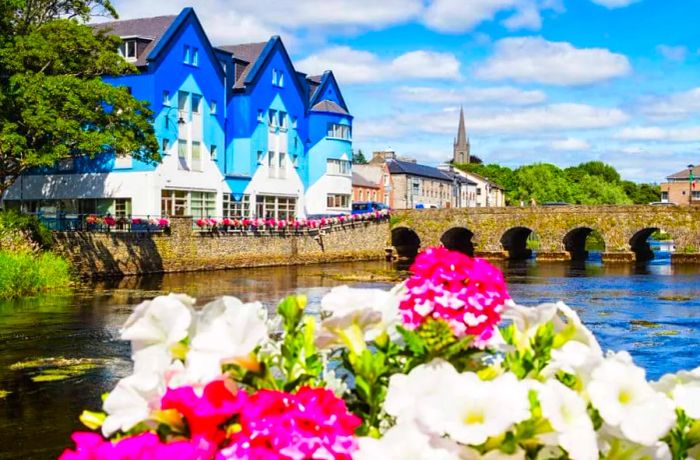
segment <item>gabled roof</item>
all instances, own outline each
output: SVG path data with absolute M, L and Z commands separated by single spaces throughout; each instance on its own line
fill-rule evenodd
M 332 84 L 335 85 L 340 105 L 346 112 L 348 112 L 348 108 L 340 91 L 340 88 L 334 76 L 332 71 L 326 71 L 322 76 L 318 87 L 310 99 L 310 105 L 313 106 L 322 100 L 320 99 L 324 93 L 327 86 Z
M 470 186 L 474 186 L 478 185 L 477 183 L 457 173 L 450 171 L 440 171 L 444 174 L 459 182 L 464 183 L 465 183 Z
M 668 180 L 680 180 L 682 179 L 689 180 L 690 170 L 686 168 L 682 170 L 667 177 Z M 700 165 L 693 167 L 693 177 L 700 179 Z
M 387 165 L 391 174 L 403 174 L 423 177 L 452 182 L 452 178 L 448 176 L 437 168 L 406 161 L 391 159 L 387 161 Z
M 257 42 L 255 43 L 247 43 L 243 44 L 218 46 L 217 48 L 233 54 L 233 58 L 236 62 L 236 80 L 234 84 L 234 88 L 243 88 L 245 79 L 262 52 L 268 42 Z
M 323 77 L 323 75 L 316 75 L 314 76 L 307 76 L 306 78 L 309 85 L 310 90 L 309 93 L 309 98 L 311 101 L 314 97 L 321 83 L 321 81 Z
M 142 18 L 127 20 L 114 21 L 96 24 L 91 24 L 92 29 L 103 31 L 109 34 L 121 37 L 136 37 L 150 40 L 150 43 L 139 54 L 135 63 L 136 67 L 142 67 L 147 65 L 147 57 L 153 49 L 159 42 L 165 33 L 178 16 L 172 15 L 147 18 Z
M 311 109 L 312 111 L 323 112 L 336 113 L 345 115 L 349 115 L 347 111 L 334 102 L 328 100 L 324 100 L 314 105 Z
M 470 175 L 474 177 L 483 182 L 487 183 L 490 187 L 495 188 L 502 190 L 506 190 L 503 187 L 474 172 L 467 171 L 463 171 L 464 174 Z

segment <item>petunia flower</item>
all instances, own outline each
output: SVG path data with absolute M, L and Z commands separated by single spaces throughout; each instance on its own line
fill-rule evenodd
M 160 400 L 165 391 L 165 384 L 161 374 L 157 372 L 147 372 L 143 371 L 121 379 L 105 399 L 103 405 L 104 411 L 108 414 L 102 426 L 102 433 L 108 437 L 120 430 L 126 432 L 139 423 L 148 419 L 152 411 L 160 408 Z

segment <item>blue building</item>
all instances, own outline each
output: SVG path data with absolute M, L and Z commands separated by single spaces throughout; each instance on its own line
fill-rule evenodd
M 179 15 L 119 21 L 95 25 L 122 38 L 121 55 L 140 70 L 136 74 L 104 79 L 112 84 L 127 87 L 136 98 L 148 101 L 155 114 L 155 132 L 162 149 L 163 161 L 157 165 L 149 165 L 127 157 L 111 155 L 60 162 L 53 170 L 36 171 L 21 177 L 5 196 L 6 206 L 20 206 L 28 211 L 130 215 L 169 215 L 264 217 L 286 218 L 349 212 L 351 199 L 352 119 L 337 82 L 330 70 L 319 76 L 308 76 L 296 70 L 280 38 L 272 37 L 268 42 L 218 46 L 212 46 L 192 7 L 186 8 Z

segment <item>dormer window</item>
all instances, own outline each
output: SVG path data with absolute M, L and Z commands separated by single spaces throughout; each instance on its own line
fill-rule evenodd
M 273 110 L 269 110 L 268 115 L 268 122 L 269 126 L 273 127 L 277 126 L 277 120 L 278 122 L 277 115 L 277 111 Z
M 137 59 L 137 41 L 133 39 L 128 40 L 124 40 L 122 44 L 121 44 L 119 48 L 119 52 L 122 56 L 126 60 L 130 62 L 135 62 Z

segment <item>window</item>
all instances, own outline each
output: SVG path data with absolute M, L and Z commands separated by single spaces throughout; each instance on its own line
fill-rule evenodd
M 297 117 L 293 117 L 292 120 L 292 122 L 291 127 L 295 129 L 297 128 Z
M 255 206 L 256 217 L 263 218 L 290 219 L 296 217 L 296 198 L 293 197 L 266 195 L 257 195 L 256 200 L 256 208 Z
M 263 163 L 263 152 L 261 151 L 257 151 L 257 163 L 258 165 L 262 165 Z
M 661 193 L 661 197 L 662 201 L 668 201 L 668 192 L 666 191 L 662 191 Z
M 268 125 L 272 127 L 277 126 L 278 119 L 277 116 L 277 111 L 275 110 L 269 110 L 268 113 Z
M 190 47 L 186 45 L 185 44 L 183 51 L 183 62 L 187 64 L 190 64 L 191 60 L 190 51 Z
M 201 143 L 193 140 L 192 145 L 192 163 L 191 161 L 193 171 L 202 171 Z
M 479 196 L 483 193 L 482 192 L 481 188 L 477 188 L 476 191 L 476 195 Z
M 162 153 L 164 154 L 168 154 L 169 146 L 169 140 L 166 138 L 165 137 L 162 141 Z
M 211 146 L 210 144 L 210 157 L 212 161 L 216 161 L 218 158 L 218 150 L 216 145 L 212 144 Z
M 126 40 L 120 45 L 119 52 L 122 56 L 124 58 L 129 62 L 133 62 L 137 60 L 137 40 Z
M 184 115 L 187 110 L 188 101 L 189 93 L 182 91 L 178 91 L 178 110 L 180 113 L 180 117 L 185 118 Z
M 278 178 L 282 179 L 286 178 L 286 154 L 283 152 L 279 152 L 278 155 Z
M 114 217 L 125 217 L 131 214 L 131 199 L 125 199 L 115 199 L 114 204 Z
M 196 66 L 198 66 L 198 48 L 193 48 L 192 50 L 192 54 L 191 65 Z
M 258 114 L 257 118 L 258 122 L 264 122 L 263 111 L 262 109 L 258 109 Z
M 700 200 L 700 191 L 692 191 L 691 199 L 692 198 L 694 200 Z
M 210 114 L 212 114 L 213 115 L 217 113 L 217 103 L 215 100 L 211 100 L 213 101 L 210 101 Z
M 420 195 L 420 180 L 417 178 L 413 178 L 412 181 L 411 187 L 412 195 Z
M 275 159 L 275 152 L 273 151 L 269 151 L 268 154 L 268 161 L 269 177 L 272 178 L 276 178 L 277 176 L 277 171 Z
M 132 167 L 132 159 L 131 155 L 116 155 L 114 164 L 114 168 L 117 169 L 127 169 Z
M 237 200 L 235 198 L 232 194 L 223 194 L 223 216 L 231 218 L 242 218 L 250 216 L 250 195 L 244 195 Z
M 189 212 L 189 194 L 187 191 L 173 190 L 162 190 L 161 195 L 161 214 L 164 216 L 186 216 Z
M 170 92 L 168 91 L 163 91 L 163 93 L 162 104 L 165 106 L 170 106 Z
M 272 85 L 275 86 L 279 87 L 283 87 L 284 83 L 284 75 L 282 71 L 277 69 L 273 69 L 272 72 Z
M 350 161 L 345 160 L 331 159 L 327 159 L 327 173 L 337 175 L 351 175 L 351 165 Z
M 215 204 L 216 202 L 216 193 L 206 192 L 196 192 L 192 191 L 190 194 L 190 207 L 191 215 L 198 218 L 207 217 L 214 215 L 216 210 Z
M 178 139 L 178 159 L 179 169 L 184 170 L 188 170 L 187 157 L 187 140 Z
M 277 124 L 282 128 L 287 128 L 287 116 L 286 112 L 279 111 L 278 114 L 279 123 Z
M 363 191 L 361 188 L 359 191 L 359 200 L 357 201 L 363 201 Z
M 201 103 L 202 95 L 192 94 L 192 112 L 198 114 L 200 113 L 201 109 Z
M 351 138 L 351 131 L 350 126 L 333 123 L 328 123 L 327 137 L 334 138 L 350 140 Z
M 349 208 L 350 204 L 350 195 L 342 194 L 327 194 L 327 208 Z

